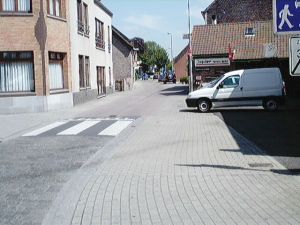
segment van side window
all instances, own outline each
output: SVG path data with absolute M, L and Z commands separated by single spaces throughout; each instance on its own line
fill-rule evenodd
M 235 88 L 235 87 L 239 86 L 240 78 L 240 76 L 238 75 L 234 75 L 229 77 L 228 77 L 222 82 L 223 86 L 223 88 Z

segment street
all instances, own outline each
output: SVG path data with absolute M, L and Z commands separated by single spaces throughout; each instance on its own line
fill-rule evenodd
M 188 93 L 188 86 L 179 84 L 163 84 L 153 80 L 137 81 L 132 91 L 117 93 L 73 108 L 54 112 L 8 115 L 0 115 L 1 126 L 0 137 L 0 225 L 34 225 L 137 224 L 300 224 L 300 175 L 296 171 L 300 169 L 299 153 L 295 150 L 300 148 L 298 141 L 299 137 L 297 111 L 281 111 L 274 114 L 265 112 L 259 109 L 241 110 L 214 110 L 210 113 L 200 114 L 196 110 L 186 109 L 185 100 Z M 287 128 L 281 124 L 288 120 L 289 132 L 279 131 Z M 279 125 L 272 125 L 274 120 L 280 121 Z M 262 126 L 272 133 L 263 132 Z M 289 112 L 293 121 L 287 119 Z

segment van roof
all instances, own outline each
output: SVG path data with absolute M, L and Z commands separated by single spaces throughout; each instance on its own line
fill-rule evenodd
M 279 68 L 275 67 L 270 67 L 272 68 L 260 68 L 250 69 L 246 69 L 231 71 L 227 73 L 226 72 L 226 76 L 237 75 L 237 74 L 241 75 L 244 71 L 249 71 L 250 73 L 253 72 L 270 71 L 280 71 Z

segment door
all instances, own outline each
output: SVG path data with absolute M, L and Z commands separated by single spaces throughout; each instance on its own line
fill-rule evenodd
M 241 86 L 241 82 L 240 75 L 233 75 L 226 78 L 222 81 L 221 82 L 215 92 L 214 97 L 214 106 L 218 107 L 225 106 L 230 106 L 239 105 L 241 102 L 243 95 L 243 90 Z
M 99 96 L 107 94 L 106 93 L 106 88 L 105 83 L 106 85 L 105 74 L 105 67 L 97 67 L 97 84 L 98 94 Z

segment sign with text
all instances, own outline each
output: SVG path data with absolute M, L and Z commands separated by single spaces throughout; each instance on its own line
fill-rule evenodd
M 292 34 L 299 33 L 300 35 L 300 0 L 273 0 L 273 15 L 274 29 L 274 33 L 281 34 Z
M 183 34 L 183 39 L 189 39 L 191 35 L 192 37 L 192 34 L 191 34 Z
M 289 51 L 289 57 L 290 65 L 289 67 L 290 71 L 290 75 L 295 76 L 300 76 L 300 37 L 292 37 L 290 38 Z
M 195 67 L 215 67 L 226 66 L 230 66 L 230 62 L 229 58 L 205 58 L 199 59 L 195 59 Z

